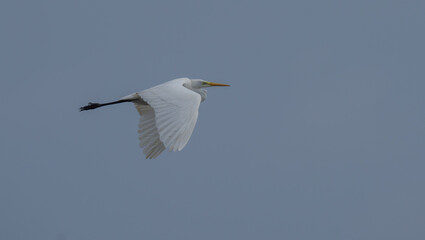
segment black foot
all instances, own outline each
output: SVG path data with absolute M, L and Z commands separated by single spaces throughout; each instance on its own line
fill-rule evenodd
M 88 105 L 81 107 L 80 106 L 80 111 L 82 111 L 94 109 L 99 107 L 103 105 L 98 103 L 93 103 L 89 102 Z

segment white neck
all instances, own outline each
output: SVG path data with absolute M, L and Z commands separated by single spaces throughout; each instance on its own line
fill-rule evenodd
M 188 78 L 188 81 L 182 85 L 189 89 L 199 94 L 200 94 L 201 98 L 201 102 L 202 102 L 206 99 L 207 95 L 207 91 L 203 88 L 200 81 L 203 81 L 201 80 L 198 81 L 197 79 L 193 80 L 189 80 Z
M 201 96 L 201 102 L 202 102 L 206 99 L 207 95 L 207 91 L 205 89 L 199 88 L 195 88 L 197 89 L 190 89 L 193 90 L 195 92 L 199 93 Z

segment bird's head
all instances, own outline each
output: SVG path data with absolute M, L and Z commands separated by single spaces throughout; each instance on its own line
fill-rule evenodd
M 230 86 L 230 85 L 218 83 L 210 82 L 204 80 L 198 79 L 191 79 L 191 87 L 194 88 L 203 88 L 215 86 Z

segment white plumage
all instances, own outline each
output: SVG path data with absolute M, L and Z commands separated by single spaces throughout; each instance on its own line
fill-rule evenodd
M 205 100 L 207 91 L 202 88 L 213 86 L 228 86 L 230 85 L 209 82 L 198 79 L 180 78 L 165 83 L 124 97 L 117 101 L 103 104 L 95 103 L 90 103 L 86 106 L 80 108 L 81 111 L 93 109 L 103 106 L 125 102 L 133 102 L 140 115 L 139 130 L 140 147 L 142 148 L 146 158 L 156 158 L 167 148 L 171 151 L 180 151 L 185 147 L 191 136 L 197 121 L 199 107 L 201 102 Z

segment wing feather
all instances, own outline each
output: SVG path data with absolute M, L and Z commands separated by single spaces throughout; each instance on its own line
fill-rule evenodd
M 158 156 L 167 148 L 171 151 L 179 151 L 183 149 L 189 140 L 191 136 L 197 121 L 199 106 L 201 102 L 201 95 L 183 86 L 188 79 L 183 78 L 171 81 L 143 91 L 126 96 L 122 99 L 131 99 L 140 115 L 139 127 L 138 134 L 139 132 L 140 145 L 146 157 L 150 159 Z
M 182 150 L 189 140 L 197 121 L 199 106 L 201 102 L 201 95 L 183 86 L 186 80 L 187 79 L 177 79 L 143 91 L 139 93 L 142 99 L 147 102 L 154 112 L 155 125 L 159 135 L 159 138 L 163 145 L 171 151 L 178 151 Z
M 160 140 L 158 131 L 155 125 L 155 117 L 154 110 L 150 106 L 136 101 L 134 104 L 140 115 L 139 128 L 138 132 L 140 141 L 140 147 L 143 148 L 143 151 L 146 157 L 147 158 L 151 159 L 156 157 L 165 150 L 165 146 L 163 144 Z

